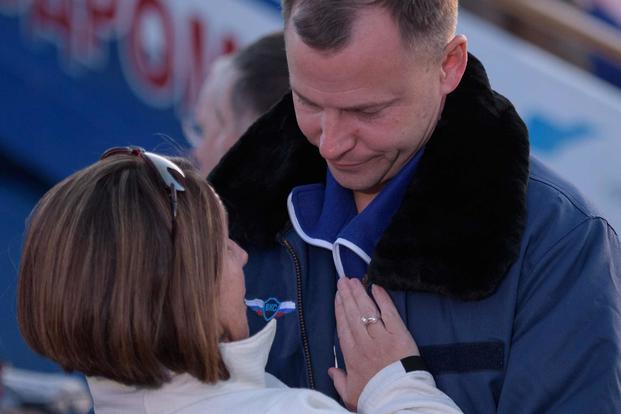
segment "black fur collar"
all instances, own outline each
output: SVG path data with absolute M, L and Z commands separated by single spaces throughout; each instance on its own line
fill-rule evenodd
M 508 269 L 518 256 L 525 219 L 526 192 L 529 164 L 529 145 L 526 127 L 508 100 L 491 90 L 485 71 L 480 62 L 470 54 L 467 70 L 459 87 L 448 96 L 442 117 L 431 138 L 401 205 L 375 250 L 368 272 L 370 280 L 390 289 L 434 292 L 466 300 L 481 300 L 494 292 Z M 290 93 L 269 112 L 257 121 L 223 159 L 209 177 L 229 211 L 232 237 L 243 243 L 269 245 L 288 222 L 286 199 L 291 189 L 295 186 L 325 180 L 326 165 L 316 149 L 305 140 L 296 122 Z

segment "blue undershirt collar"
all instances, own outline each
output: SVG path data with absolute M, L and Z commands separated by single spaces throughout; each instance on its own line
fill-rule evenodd
M 357 213 L 352 191 L 341 186 L 328 170 L 325 184 L 312 184 L 295 187 L 291 192 L 288 199 L 288 208 L 289 216 L 298 235 L 309 244 L 332 251 L 335 267 L 340 277 L 344 276 L 361 278 L 365 275 L 375 247 L 401 203 L 403 197 L 424 150 L 422 149 L 403 167 L 399 173 L 388 182 L 384 188 L 361 213 Z

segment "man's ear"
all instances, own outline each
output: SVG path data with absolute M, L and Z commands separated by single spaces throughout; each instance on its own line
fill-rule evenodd
M 467 42 L 467 38 L 463 35 L 456 35 L 448 44 L 445 49 L 441 66 L 441 89 L 444 94 L 448 94 L 454 90 L 459 85 L 466 68 L 468 59 Z

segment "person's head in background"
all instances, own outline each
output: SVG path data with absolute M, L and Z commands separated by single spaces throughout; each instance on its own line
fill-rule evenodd
M 37 352 L 53 360 L 66 370 L 108 379 L 128 385 L 158 387 L 168 380 L 172 373 L 188 373 L 204 382 L 215 382 L 229 377 L 218 350 L 218 342 L 241 339 L 248 336 L 244 299 L 245 293 L 242 268 L 246 260 L 246 253 L 228 238 L 226 214 L 218 197 L 201 174 L 187 161 L 174 158 L 175 164 L 154 154 L 124 149 L 74 174 L 52 188 L 39 202 L 29 220 L 20 267 L 18 290 L 17 314 L 21 332 L 27 343 Z M 156 172 L 163 167 L 169 170 L 179 168 L 183 175 L 168 175 Z M 175 204 L 165 178 L 178 187 Z
M 193 154 L 203 173 L 207 174 L 253 122 L 279 100 L 289 89 L 289 83 L 283 33 L 277 32 L 261 38 L 232 55 L 222 56 L 215 61 L 201 89 L 194 113 L 195 128 L 185 128 L 187 138 L 194 147 Z

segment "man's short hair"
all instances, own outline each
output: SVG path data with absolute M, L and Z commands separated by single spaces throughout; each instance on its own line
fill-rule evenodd
M 29 221 L 20 268 L 17 303 L 17 315 L 22 336 L 35 351 L 53 360 L 66 370 L 107 378 L 127 385 L 157 387 L 168 380 L 171 372 L 188 373 L 204 382 L 215 382 L 229 377 L 218 350 L 220 335 L 217 298 L 225 248 L 225 234 L 223 211 L 219 199 L 203 177 L 185 160 L 173 160 L 185 171 L 184 192 L 179 194 L 174 239 L 171 228 L 171 208 L 168 196 L 144 161 L 140 157 L 119 155 L 105 159 L 72 175 L 51 189 L 37 205 Z
M 456 29 L 458 8 L 458 0 L 282 0 L 282 9 L 286 27 L 292 22 L 297 33 L 307 45 L 318 50 L 337 51 L 347 46 L 356 15 L 360 10 L 375 7 L 383 8 L 389 12 L 398 26 L 404 43 L 414 49 L 423 48 L 433 54 L 440 55 L 449 39 Z
M 257 114 L 266 113 L 289 89 L 289 81 L 284 36 L 282 32 L 277 32 L 263 37 L 237 52 L 233 58 L 232 65 L 239 75 L 233 87 L 232 104 L 234 112 L 242 114 L 250 110 Z

